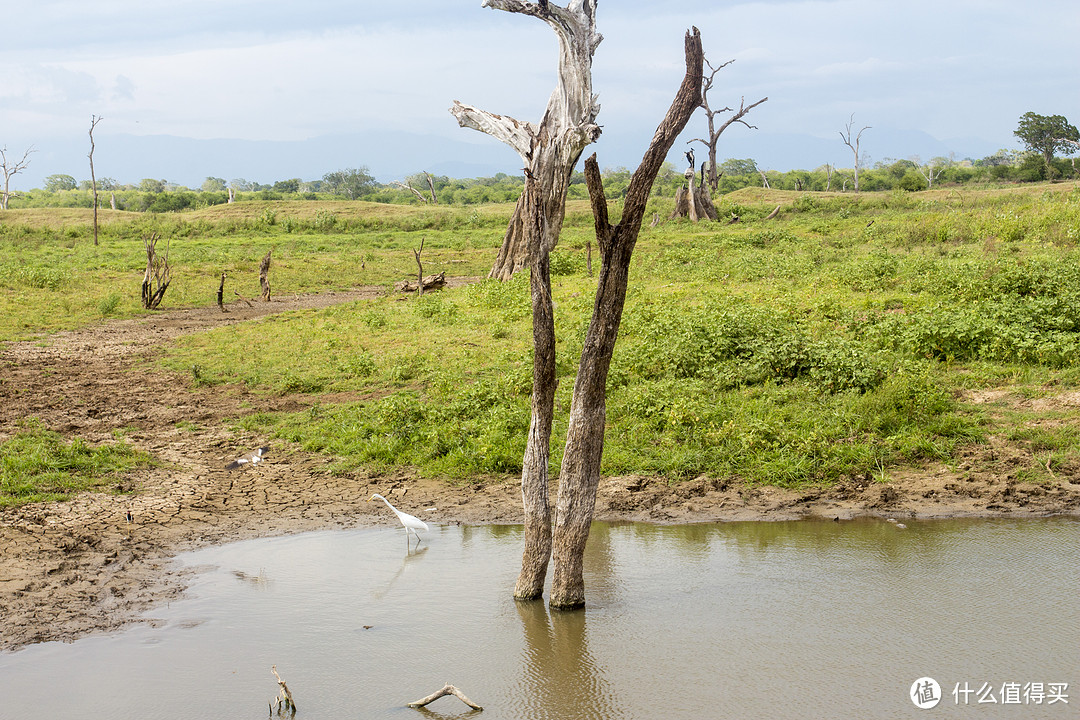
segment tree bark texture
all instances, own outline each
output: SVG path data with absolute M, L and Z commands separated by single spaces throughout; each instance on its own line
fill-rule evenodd
M 475 129 L 497 138 L 517 151 L 523 162 L 525 170 L 537 180 L 545 216 L 543 244 L 548 252 L 555 246 L 564 220 L 565 201 L 571 174 L 585 146 L 597 139 L 602 131 L 595 121 L 600 109 L 592 92 L 592 55 L 603 38 L 595 30 L 596 0 L 573 0 L 565 7 L 550 3 L 532 3 L 521 0 L 483 0 L 483 6 L 536 17 L 547 23 L 556 33 L 559 43 L 558 84 L 549 99 L 545 114 L 539 125 L 492 113 L 455 101 L 450 111 L 457 119 L 460 126 Z M 506 279 L 525 266 L 529 259 L 528 238 L 514 230 L 515 221 L 520 221 L 520 213 L 516 209 L 490 277 Z
M 521 600 L 533 600 L 542 597 L 551 551 L 552 537 L 548 466 L 550 458 L 550 444 L 557 384 L 553 306 L 550 288 L 550 254 L 541 245 L 542 232 L 540 226 L 544 221 L 541 192 L 536 188 L 537 180 L 527 176 L 522 211 L 524 234 L 531 239 L 530 256 L 530 290 L 533 313 L 534 362 L 530 428 L 523 460 L 522 487 L 525 544 L 519 576 L 515 586 L 514 597 Z
M 523 267 L 529 266 L 534 335 L 534 383 L 530 429 L 523 462 L 522 493 L 525 522 L 525 549 L 514 597 L 525 599 L 541 598 L 551 551 L 551 515 L 548 488 L 548 469 L 555 390 L 555 333 L 551 298 L 549 256 L 558 239 L 564 218 L 565 201 L 572 171 L 585 146 L 598 138 L 601 128 L 594 122 L 600 109 L 592 92 L 591 70 L 593 53 L 603 38 L 595 32 L 596 0 L 572 0 L 566 8 L 552 3 L 532 3 L 519 0 L 483 0 L 483 6 L 543 19 L 555 32 L 559 42 L 558 82 L 540 124 L 523 122 L 456 102 L 450 110 L 461 125 L 489 134 L 517 151 L 524 164 L 525 187 L 491 276 L 506 280 Z
M 593 314 L 587 333 L 575 382 L 557 499 L 553 540 L 553 577 L 550 604 L 556 608 L 571 609 L 584 607 L 583 557 L 594 512 L 602 456 L 606 414 L 606 381 L 625 303 L 631 257 L 641 226 L 651 188 L 668 152 L 700 102 L 703 56 L 700 34 L 696 27 L 684 36 L 686 73 L 674 100 L 629 184 L 621 222 L 613 228 L 608 221 L 607 203 L 595 154 L 586 160 L 585 170 L 602 264 L 599 274 Z

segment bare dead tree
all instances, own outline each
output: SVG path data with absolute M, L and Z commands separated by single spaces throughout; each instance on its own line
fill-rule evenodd
M 917 156 L 912 158 L 917 170 L 927 183 L 927 189 L 931 189 L 934 183 L 941 175 L 944 171 L 945 167 L 932 164 L 933 162 L 923 165 Z
M 427 179 L 430 190 L 431 196 L 431 200 L 432 204 L 438 204 L 436 192 L 433 179 L 430 173 L 425 171 L 424 173 Z
M 93 227 L 94 245 L 97 246 L 99 241 L 98 207 L 99 209 L 98 192 L 94 167 L 94 161 L 93 157 L 95 148 L 94 138 L 93 134 L 97 124 L 103 119 L 99 116 L 92 115 L 89 131 L 90 145 L 90 150 L 88 155 L 91 178 L 91 182 L 93 199 Z
M 515 149 L 524 164 L 525 185 L 491 275 L 505 279 L 527 264 L 530 270 L 530 290 L 533 315 L 534 362 L 530 428 L 523 462 L 522 487 L 525 528 L 525 545 L 521 571 L 513 594 L 520 599 L 541 598 L 551 550 L 551 513 L 548 492 L 548 467 L 556 382 L 554 325 L 550 277 L 550 252 L 557 243 L 564 218 L 566 197 L 572 171 L 585 146 L 596 140 L 602 131 L 595 121 L 600 108 L 592 91 L 592 56 L 603 37 L 595 31 L 596 0 L 571 0 L 567 8 L 550 2 L 530 3 L 519 0 L 483 0 L 484 7 L 535 17 L 550 25 L 559 43 L 558 80 L 540 124 L 524 122 L 456 102 L 450 110 L 461 125 L 489 134 Z
M 834 172 L 834 168 L 830 164 L 826 164 L 824 167 L 826 172 L 827 182 L 825 190 L 826 192 L 830 191 L 831 187 L 831 183 Z
M 422 202 L 427 203 L 428 199 L 421 194 L 418 190 L 407 183 L 398 181 L 392 181 L 391 184 L 398 186 L 402 188 L 410 191 Z
M 259 276 L 261 291 L 261 299 L 265 302 L 270 301 L 271 295 L 271 290 L 268 278 L 268 272 L 270 267 L 272 248 L 265 255 L 260 264 L 260 272 Z
M 32 146 L 26 150 L 20 160 L 16 161 L 8 158 L 6 145 L 5 147 L 0 148 L 0 172 L 2 172 L 4 177 L 4 184 L 2 193 L 0 193 L 0 210 L 7 210 L 9 199 L 11 195 L 10 188 L 10 181 L 12 177 L 26 168 L 29 164 L 29 155 L 36 151 Z
M 602 128 L 594 122 L 600 109 L 592 90 L 592 55 L 603 38 L 595 30 L 596 0 L 571 0 L 566 8 L 550 2 L 532 3 L 521 0 L 483 0 L 484 7 L 531 16 L 546 22 L 555 32 L 559 42 L 558 85 L 550 97 L 544 117 L 539 124 L 526 122 L 484 111 L 455 101 L 451 110 L 462 127 L 469 127 L 493 136 L 516 150 L 524 163 L 524 169 L 537 181 L 533 188 L 542 194 L 536 200 L 542 219 L 543 252 L 550 252 L 559 237 L 564 217 L 566 195 L 572 171 L 584 148 L 599 137 Z M 525 196 L 531 185 L 526 181 L 526 188 L 516 208 L 490 276 L 506 280 L 530 262 Z
M 171 280 L 171 269 L 168 261 L 169 243 L 167 243 L 164 256 L 157 254 L 156 246 L 160 238 L 156 232 L 147 237 L 143 237 L 147 258 L 147 263 L 141 292 L 143 306 L 147 309 L 156 309 L 159 305 Z
M 555 519 L 551 607 L 568 609 L 579 608 L 585 605 L 583 569 L 584 552 L 595 508 L 606 420 L 606 381 L 619 328 L 627 290 L 631 257 L 641 226 L 651 188 L 667 154 L 700 102 L 703 59 L 700 33 L 696 27 L 685 34 L 684 44 L 686 71 L 680 88 L 629 183 L 620 224 L 612 226 L 608 219 L 607 202 L 595 153 L 585 161 L 585 175 L 595 222 L 595 230 L 602 260 L 592 316 L 583 347 L 572 397 L 566 443 L 559 478 L 559 487 Z
M 746 107 L 744 96 L 740 102 L 740 108 L 736 112 L 731 106 L 713 110 L 710 106 L 708 99 L 708 92 L 712 89 L 716 75 L 722 69 L 735 62 L 734 58 L 714 68 L 706 58 L 705 63 L 709 69 L 709 73 L 703 77 L 703 81 L 700 106 L 705 110 L 708 124 L 708 139 L 696 138 L 691 139 L 686 143 L 699 142 L 706 146 L 709 155 L 708 166 L 708 184 L 714 193 L 718 190 L 719 178 L 717 160 L 717 148 L 719 139 L 722 133 L 734 123 L 739 123 L 751 129 L 757 129 L 755 125 L 751 125 L 743 119 L 753 108 L 767 101 L 768 97 L 763 98 Z M 728 118 L 717 127 L 717 116 L 726 112 L 734 112 L 732 116 Z
M 845 131 L 839 131 L 844 143 L 852 150 L 854 157 L 854 189 L 857 194 L 859 191 L 860 147 L 861 136 L 866 129 L 871 129 L 870 126 L 865 126 L 852 137 L 852 131 L 854 122 L 852 113 L 845 127 Z

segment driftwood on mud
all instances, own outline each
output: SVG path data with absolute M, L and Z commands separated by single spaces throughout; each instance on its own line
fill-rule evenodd
M 160 238 L 157 233 L 153 233 L 148 237 L 143 238 L 147 256 L 147 263 L 141 290 L 142 302 L 145 309 L 156 309 L 159 305 L 171 280 L 171 271 L 168 260 L 169 245 L 167 241 L 164 257 L 157 254 L 156 245 Z
M 270 284 L 268 278 L 268 273 L 271 262 L 271 250 L 268 250 L 260 265 L 260 285 L 262 290 L 261 297 L 263 301 L 270 301 Z
M 417 292 L 421 284 L 424 291 L 437 290 L 442 288 L 446 285 L 445 270 L 435 275 L 430 275 L 417 280 L 404 280 L 395 284 L 395 290 L 399 292 Z
M 450 684 L 446 684 L 443 688 L 422 699 L 408 703 L 408 707 L 412 707 L 416 708 L 423 707 L 438 699 L 447 695 L 453 695 L 458 698 L 468 706 L 475 710 L 484 710 L 481 706 L 473 702 L 454 686 Z

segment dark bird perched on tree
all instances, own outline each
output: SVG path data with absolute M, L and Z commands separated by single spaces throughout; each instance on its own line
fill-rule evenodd
M 690 169 L 694 169 L 695 165 L 694 153 L 693 149 L 691 149 L 685 153 L 688 163 Z

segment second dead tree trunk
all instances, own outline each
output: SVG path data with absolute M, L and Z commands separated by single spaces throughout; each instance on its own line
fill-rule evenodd
M 602 261 L 592 316 L 584 343 L 572 398 L 567 436 L 561 468 L 555 519 L 553 564 L 554 568 L 550 603 L 552 607 L 570 609 L 584 607 L 583 557 L 594 512 L 601 465 L 606 417 L 606 381 L 625 303 L 631 257 L 641 226 L 651 188 L 668 152 L 700 101 L 703 55 L 699 30 L 694 28 L 684 36 L 686 73 L 677 94 L 628 186 L 621 222 L 613 227 L 608 220 L 607 203 L 595 154 L 585 161 L 585 174 L 595 221 L 595 228 Z
M 521 0 L 484 0 L 485 7 L 536 17 L 551 26 L 559 41 L 558 82 L 539 125 L 488 112 L 455 101 L 451 111 L 461 125 L 489 134 L 516 150 L 524 163 L 525 185 L 493 276 L 507 278 L 526 264 L 530 267 L 530 291 L 533 314 L 534 358 L 530 429 L 523 461 L 522 492 L 525 527 L 525 546 L 521 569 L 514 593 L 516 598 L 527 600 L 541 597 L 551 552 L 551 512 L 548 491 L 548 470 L 556 381 L 554 320 L 550 284 L 550 253 L 558 239 L 564 218 L 565 202 L 571 174 L 585 146 L 596 140 L 601 131 L 595 120 L 600 108 L 592 92 L 591 70 L 593 53 L 603 38 L 595 30 L 596 0 L 573 0 L 565 8 L 550 2 L 528 3 Z M 495 272 L 501 264 L 505 272 Z

